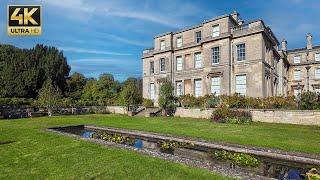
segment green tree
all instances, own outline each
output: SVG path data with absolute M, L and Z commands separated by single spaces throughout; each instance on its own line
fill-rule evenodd
M 75 72 L 66 80 L 67 86 L 67 90 L 66 95 L 74 100 L 79 100 L 81 98 L 82 92 L 86 83 L 86 79 L 84 75 L 80 73 L 76 72 Z
M 42 87 L 39 92 L 38 101 L 39 105 L 45 107 L 47 107 L 49 113 L 50 111 L 51 113 L 51 108 L 58 106 L 60 102 L 62 95 L 61 97 L 61 92 L 59 88 L 54 85 L 51 79 L 49 79 L 45 81 Z
M 165 82 L 160 86 L 159 99 L 159 105 L 162 109 L 162 113 L 164 116 L 171 115 L 174 113 L 176 107 L 175 102 L 176 100 L 173 94 L 173 91 L 174 89 L 171 83 L 169 82 Z
M 140 96 L 139 97 L 139 92 L 136 84 L 132 81 L 129 82 L 128 81 L 122 89 L 120 93 L 119 100 L 120 104 L 126 106 L 128 111 L 129 109 L 130 111 L 130 106 L 137 106 L 142 100 Z

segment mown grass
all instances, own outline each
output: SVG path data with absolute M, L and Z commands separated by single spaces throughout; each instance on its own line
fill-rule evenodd
M 38 118 L 18 120 L 0 121 L 0 179 L 140 179 L 229 179 L 231 178 L 221 176 L 202 169 L 193 168 L 180 164 L 165 161 L 161 159 L 149 157 L 135 152 L 107 147 L 100 145 L 59 135 L 44 130 L 51 126 L 86 123 L 98 124 L 102 121 L 108 121 L 109 118 L 119 118 L 116 116 L 99 116 L 101 119 L 97 119 L 98 116 L 81 116 L 74 117 L 68 116 L 69 117 Z
M 222 177 L 200 169 L 187 167 L 183 165 L 167 162 L 160 159 L 154 158 L 123 150 L 108 148 L 92 143 L 61 136 L 44 130 L 49 127 L 83 124 L 90 124 L 140 130 L 168 134 L 206 139 L 208 140 L 271 148 L 308 153 L 320 154 L 320 126 L 305 126 L 278 124 L 254 123 L 250 125 L 222 124 L 213 123 L 208 120 L 185 118 L 167 118 L 163 117 L 147 118 L 130 117 L 112 114 L 110 115 L 85 115 L 73 116 L 47 117 L 17 120 L 4 120 L 0 121 L 0 179 L 14 179 L 18 178 L 29 179 L 40 179 L 44 178 L 65 179 L 88 178 L 116 179 L 224 179 Z

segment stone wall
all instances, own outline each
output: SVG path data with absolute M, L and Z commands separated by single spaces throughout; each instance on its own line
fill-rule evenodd
M 289 111 L 275 110 L 251 110 L 253 121 L 257 122 L 278 123 L 292 124 L 309 125 L 320 125 L 320 111 L 302 110 Z
M 278 123 L 290 124 L 309 125 L 320 125 L 320 111 L 304 110 L 251 110 L 253 109 L 249 110 L 252 114 L 252 120 L 255 122 Z M 179 117 L 201 118 L 206 119 L 210 119 L 211 116 L 214 109 L 208 109 L 192 108 L 188 109 L 184 108 L 177 108 L 176 112 L 174 116 Z
M 183 108 L 178 107 L 176 110 L 175 115 L 173 116 L 180 117 L 185 117 L 196 118 L 200 118 L 209 119 L 210 118 L 213 111 L 213 109 L 208 109 L 192 108 L 189 109 Z
M 119 106 L 106 106 L 106 110 L 107 110 L 112 113 L 119 114 L 127 114 L 127 111 L 125 107 Z

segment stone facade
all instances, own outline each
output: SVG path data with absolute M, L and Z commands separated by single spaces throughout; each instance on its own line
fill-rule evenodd
M 305 60 L 298 64 L 292 64 L 294 54 L 309 52 L 308 57 L 314 57 L 314 53 L 312 44 L 308 43 L 309 49 L 287 50 L 287 44 L 285 40 L 281 42 L 281 48 L 278 47 L 280 43 L 275 36 L 270 28 L 264 24 L 263 20 L 257 20 L 246 23 L 238 18 L 240 14 L 235 13 L 223 15 L 206 21 L 198 25 L 183 29 L 179 31 L 165 33 L 154 37 L 154 47 L 143 51 L 142 59 L 143 61 L 143 97 L 157 101 L 160 86 L 163 81 L 171 81 L 175 88 L 175 95 L 190 94 L 196 96 L 200 96 L 213 93 L 230 95 L 236 93 L 254 97 L 283 96 L 293 93 L 296 83 L 292 81 L 292 70 L 298 68 L 305 69 Z M 310 90 L 317 86 L 316 81 L 310 78 Z M 300 80 L 300 88 L 303 84 L 305 80 Z M 312 38 L 308 37 L 312 43 Z M 308 64 L 312 63 L 308 60 Z

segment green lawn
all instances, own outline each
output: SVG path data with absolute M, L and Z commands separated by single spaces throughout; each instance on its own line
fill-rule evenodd
M 87 179 L 91 178 L 138 179 L 201 179 L 205 178 L 210 179 L 220 179 L 222 178 L 207 171 L 169 162 L 128 151 L 104 147 L 93 143 L 77 140 L 52 133 L 44 131 L 47 127 L 81 124 L 90 124 L 106 126 L 118 127 L 185 136 L 201 138 L 209 140 L 241 144 L 282 149 L 292 151 L 320 154 L 320 127 L 318 127 L 277 124 L 254 123 L 250 125 L 219 124 L 213 123 L 208 120 L 204 120 L 185 118 L 165 118 L 161 117 L 153 118 L 135 118 L 118 115 L 82 115 L 78 116 L 49 117 L 17 120 L 0 120 L 0 179 L 9 179 L 24 178 L 35 179 L 50 178 L 59 179 L 63 178 L 74 179 L 81 177 Z M 10 142 L 5 144 L 2 142 Z

